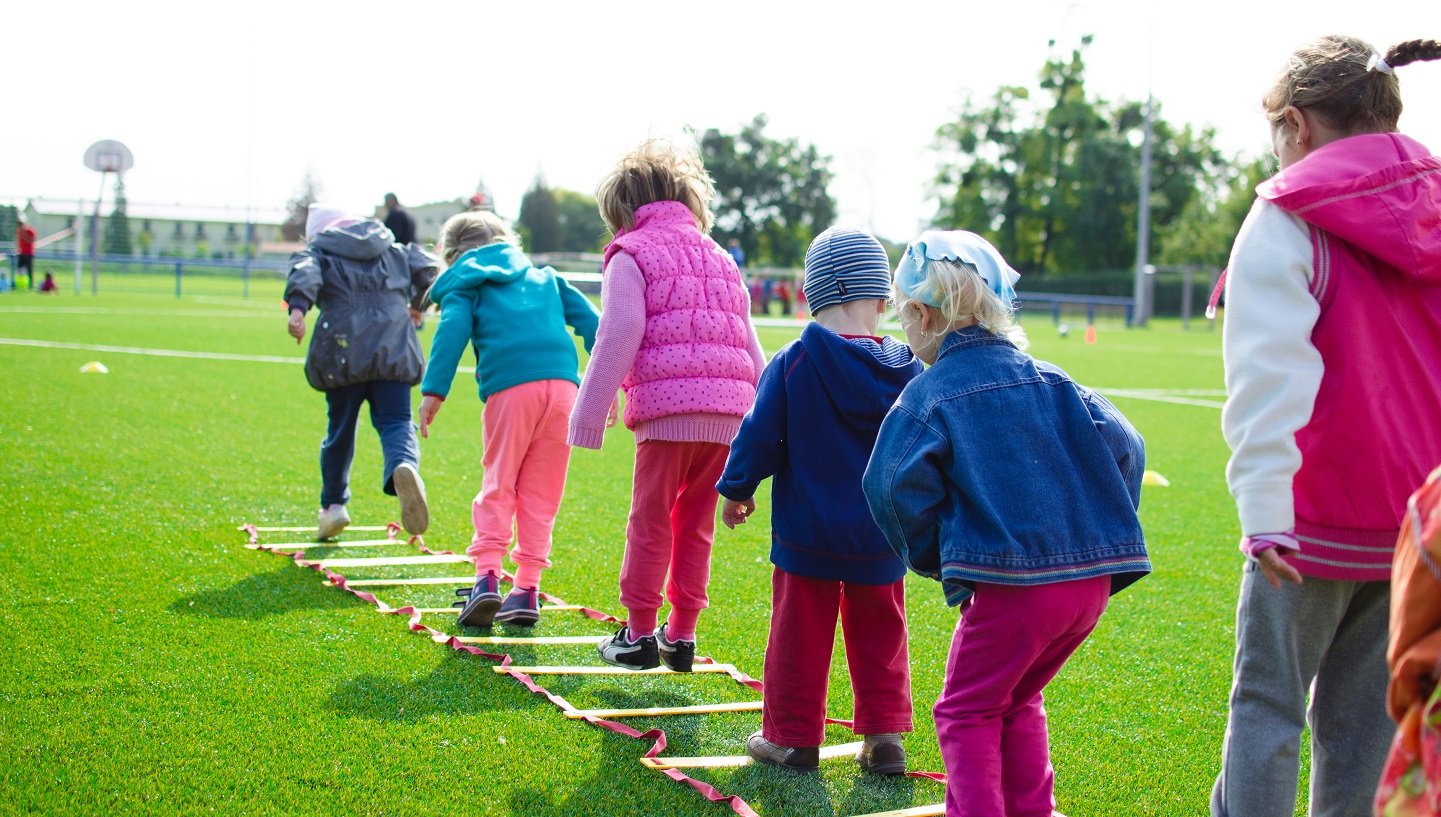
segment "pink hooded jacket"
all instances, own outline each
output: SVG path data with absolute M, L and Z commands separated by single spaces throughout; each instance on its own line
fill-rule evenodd
M 1292 562 L 1305 574 L 1338 579 L 1385 580 L 1409 495 L 1441 460 L 1441 161 L 1419 143 L 1397 133 L 1357 135 L 1326 145 L 1258 187 L 1258 195 L 1309 225 L 1315 258 L 1311 289 L 1321 311 L 1310 338 L 1325 365 L 1310 421 L 1294 436 L 1303 460 L 1293 482 L 1296 534 L 1304 542 L 1303 557 Z

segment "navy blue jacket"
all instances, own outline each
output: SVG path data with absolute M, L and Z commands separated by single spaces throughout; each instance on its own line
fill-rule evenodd
M 754 406 L 742 422 L 717 489 L 725 497 L 739 501 L 752 498 L 761 480 L 772 477 L 772 564 L 800 576 L 874 585 L 894 583 L 906 572 L 871 517 L 862 492 L 861 479 L 883 418 L 906 384 L 924 368 L 907 346 L 891 338 L 850 340 L 810 322 L 797 340 L 778 352 L 762 373 Z
M 865 494 L 876 520 L 898 554 L 913 571 L 942 581 L 947 602 L 955 606 L 970 596 L 974 582 L 1031 586 L 1110 574 L 1113 594 L 1151 570 L 1136 511 L 1145 462 L 1144 441 L 1119 411 L 1100 395 L 1075 383 L 1058 367 L 1035 359 L 980 327 L 967 327 L 944 337 L 935 364 L 908 386 L 884 422 L 864 479 Z

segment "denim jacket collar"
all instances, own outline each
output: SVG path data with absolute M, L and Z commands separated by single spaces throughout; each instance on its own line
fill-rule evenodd
M 1003 345 L 1014 348 L 1014 344 L 1006 338 L 993 334 L 988 330 L 978 325 L 972 325 L 955 330 L 947 334 L 942 340 L 937 355 L 937 362 L 949 353 L 958 348 L 966 348 L 985 345 Z

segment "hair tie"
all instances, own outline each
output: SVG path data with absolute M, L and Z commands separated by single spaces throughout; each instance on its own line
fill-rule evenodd
M 1383 74 L 1392 74 L 1394 69 L 1384 58 L 1380 53 L 1374 52 L 1369 59 L 1366 67 L 1368 71 L 1376 71 Z

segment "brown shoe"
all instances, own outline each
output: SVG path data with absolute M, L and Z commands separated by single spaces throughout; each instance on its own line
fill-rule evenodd
M 906 773 L 906 754 L 898 734 L 867 735 L 864 744 L 855 759 L 863 772 L 885 775 L 900 775 Z
M 750 757 L 757 762 L 807 773 L 816 772 L 819 768 L 819 747 L 786 747 L 772 742 L 764 738 L 760 730 L 747 737 L 747 751 Z

